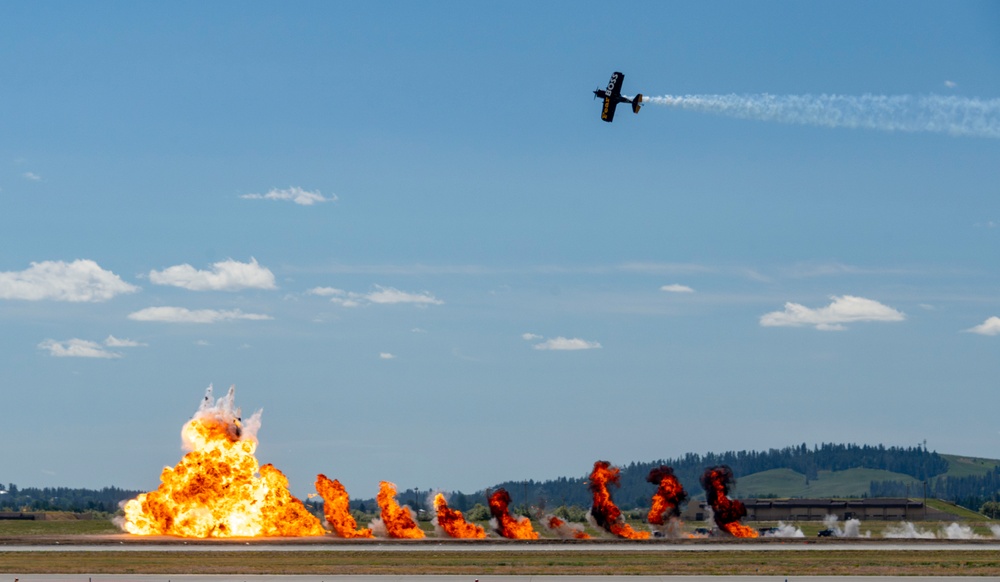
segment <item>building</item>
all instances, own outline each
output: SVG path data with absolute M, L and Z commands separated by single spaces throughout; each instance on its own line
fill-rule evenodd
M 895 521 L 909 521 L 949 519 L 952 515 L 925 507 L 922 501 L 903 498 L 816 499 L 797 498 L 785 499 L 741 499 L 747 510 L 746 521 L 821 521 L 829 515 L 833 515 L 839 520 L 845 521 L 849 519 Z M 705 520 L 709 512 L 704 502 L 690 503 L 682 518 L 687 520 L 700 521 Z

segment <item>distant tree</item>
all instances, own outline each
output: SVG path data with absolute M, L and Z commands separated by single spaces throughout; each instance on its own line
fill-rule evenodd
M 980 513 L 992 519 L 996 519 L 1000 518 L 1000 502 L 996 501 L 986 501 L 979 509 L 979 513 Z
M 566 521 L 577 522 L 586 522 L 587 510 L 578 506 L 569 506 L 563 505 L 556 508 L 552 513 L 558 517 Z
M 479 502 L 463 514 L 467 521 L 485 521 L 490 519 L 491 514 L 488 508 Z

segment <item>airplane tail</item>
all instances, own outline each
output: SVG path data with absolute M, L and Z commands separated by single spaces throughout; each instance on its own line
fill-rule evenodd
M 643 95 L 640 93 L 635 96 L 632 102 L 632 108 L 634 113 L 638 115 L 643 99 Z

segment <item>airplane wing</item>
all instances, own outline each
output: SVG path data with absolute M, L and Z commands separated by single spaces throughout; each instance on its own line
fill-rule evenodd
M 615 111 L 618 103 L 610 97 L 605 96 L 601 115 L 601 119 L 607 122 L 612 122 L 614 117 Z
M 622 72 L 614 72 L 605 91 L 605 96 L 613 98 L 621 96 L 621 89 L 623 84 L 624 76 Z
M 604 100 L 601 117 L 605 122 L 612 122 L 617 105 L 621 100 L 621 90 L 624 79 L 623 73 L 619 72 L 614 72 L 611 77 L 607 86 L 604 92 Z

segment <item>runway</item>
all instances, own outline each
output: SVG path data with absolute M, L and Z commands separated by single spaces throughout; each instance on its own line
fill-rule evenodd
M 844 551 L 1000 551 L 1000 541 L 979 541 L 912 540 L 908 541 L 880 541 L 845 543 L 825 543 L 797 541 L 778 543 L 696 543 L 587 543 L 553 544 L 525 542 L 481 543 L 432 542 L 414 543 L 402 541 L 392 542 L 301 544 L 288 543 L 272 544 L 256 542 L 178 543 L 135 543 L 12 545 L 0 544 L 0 552 L 205 552 L 410 552 L 414 553 L 471 552 L 626 552 L 769 552 Z
M 227 575 L 104 575 L 97 576 L 77 575 L 28 575 L 6 574 L 0 577 L 0 582 L 12 582 L 17 579 L 21 582 L 475 582 L 684 582 L 834 582 L 842 580 L 853 582 L 967 582 L 992 579 L 996 577 L 888 576 L 617 576 L 500 576 L 432 575 L 408 576 L 404 575 L 366 576 L 265 575 L 261 576 Z

